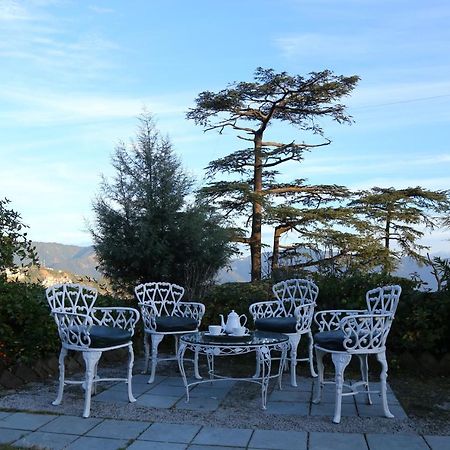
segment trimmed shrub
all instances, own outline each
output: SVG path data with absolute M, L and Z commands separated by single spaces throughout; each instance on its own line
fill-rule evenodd
M 18 362 L 28 364 L 51 353 L 58 351 L 60 344 L 55 323 L 50 314 L 43 287 L 38 285 L 14 282 L 7 282 L 0 277 L 0 359 L 8 366 Z
M 225 322 L 228 314 L 233 309 L 240 315 L 244 313 L 247 317 L 247 322 L 251 329 L 253 326 L 252 319 L 249 313 L 248 309 L 251 303 L 267 300 L 272 298 L 271 285 L 267 280 L 255 283 L 228 283 L 212 286 L 201 301 L 206 307 L 205 315 L 202 321 L 202 328 L 207 329 L 208 324 L 220 324 L 220 313 L 224 316 Z

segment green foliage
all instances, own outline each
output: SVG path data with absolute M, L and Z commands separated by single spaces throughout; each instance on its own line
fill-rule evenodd
M 426 259 L 420 252 L 428 248 L 416 242 L 425 234 L 420 228 L 434 229 L 438 224 L 437 218 L 432 214 L 442 214 L 450 208 L 450 197 L 448 191 L 431 191 L 419 186 L 414 188 L 410 187 L 405 189 L 385 188 L 375 187 L 368 191 L 361 191 L 358 198 L 351 202 L 349 206 L 353 208 L 355 213 L 367 221 L 369 233 L 381 242 L 387 251 L 380 261 L 385 271 L 389 273 L 393 271 L 401 256 L 408 256 L 421 263 L 425 263 Z
M 240 140 L 246 142 L 249 147 L 237 150 L 226 156 L 210 162 L 207 168 L 211 182 L 201 190 L 205 197 L 219 206 L 230 217 L 242 221 L 244 216 L 251 231 L 250 236 L 236 235 L 236 241 L 250 245 L 252 267 L 251 272 L 252 281 L 260 280 L 261 276 L 261 228 L 263 223 L 280 222 L 279 214 L 272 214 L 282 203 L 281 208 L 303 205 L 311 201 L 319 203 L 342 197 L 338 186 L 306 186 L 300 179 L 282 183 L 276 180 L 279 166 L 288 162 L 301 162 L 305 152 L 330 144 L 320 125 L 320 119 L 326 118 L 341 123 L 351 123 L 352 119 L 341 100 L 350 94 L 360 78 L 356 76 L 338 76 L 329 70 L 311 73 L 304 77 L 299 75 L 291 76 L 285 72 L 277 73 L 272 69 L 256 68 L 253 82 L 235 82 L 217 93 L 205 91 L 198 95 L 195 108 L 189 110 L 186 117 L 209 130 L 215 130 L 221 133 L 226 129 L 235 130 Z M 315 138 L 316 143 L 306 144 L 303 138 L 297 140 L 293 138 L 286 142 L 265 138 L 271 130 L 273 134 L 273 125 L 280 122 L 294 127 Z M 231 174 L 230 180 L 213 180 L 219 174 Z
M 56 326 L 49 313 L 49 308 L 45 296 L 44 288 L 38 285 L 4 281 L 0 278 L 0 359 L 8 365 L 18 362 L 29 363 L 49 354 L 57 352 L 60 346 Z
M 117 148 L 112 162 L 116 173 L 112 181 L 102 180 L 101 193 L 93 204 L 97 222 L 91 231 L 102 271 L 116 286 L 130 290 L 136 283 L 152 281 L 168 281 L 182 285 L 192 292 L 198 292 L 213 279 L 218 270 L 225 265 L 232 251 L 228 234 L 220 225 L 220 219 L 208 206 L 197 203 L 191 205 L 187 203 L 187 196 L 191 191 L 193 180 L 185 174 L 169 140 L 161 137 L 160 133 L 156 130 L 150 115 L 142 115 L 137 140 L 128 148 L 123 144 Z
M 395 319 L 389 336 L 388 347 L 390 352 L 398 354 L 407 351 L 418 354 L 425 351 L 440 356 L 450 351 L 450 296 L 444 292 L 432 293 L 418 290 L 415 282 L 404 278 L 394 277 L 380 273 L 373 273 L 369 274 L 357 272 L 339 276 L 314 274 L 314 278 L 319 287 L 319 294 L 317 302 L 317 310 L 334 309 L 365 309 L 365 293 L 374 287 L 393 284 L 399 284 L 403 287 Z
M 27 226 L 23 224 L 20 214 L 7 206 L 11 202 L 5 198 L 0 200 L 0 276 L 7 269 L 14 271 L 18 269 L 15 259 L 19 259 L 21 267 L 37 263 L 37 255 L 31 241 L 28 239 L 26 230 Z
M 251 303 L 267 300 L 273 298 L 270 283 L 266 281 L 250 283 L 227 283 L 213 286 L 206 292 L 205 297 L 201 300 L 205 305 L 205 315 L 202 321 L 202 327 L 206 329 L 209 324 L 220 324 L 220 319 L 219 314 L 223 315 L 226 321 L 227 316 L 230 311 L 234 309 L 239 315 L 244 314 L 247 316 L 247 323 L 251 329 L 253 325 L 248 309 Z
M 0 361 L 9 366 L 18 363 L 31 364 L 39 359 L 58 354 L 60 349 L 60 342 L 56 325 L 51 315 L 45 295 L 45 288 L 41 285 L 28 283 L 10 282 L 0 279 Z M 137 308 L 135 299 L 119 298 L 108 295 L 99 295 L 96 302 L 97 307 L 117 306 L 132 307 Z M 139 323 L 135 330 L 135 342 L 142 340 L 142 328 Z

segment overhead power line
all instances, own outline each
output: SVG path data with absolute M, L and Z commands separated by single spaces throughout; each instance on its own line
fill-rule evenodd
M 405 100 L 401 100 L 393 102 L 371 105 L 360 106 L 352 108 L 352 109 L 356 110 L 363 109 L 367 109 L 379 107 L 395 105 L 399 104 L 403 104 L 417 102 L 430 100 L 437 99 L 441 98 L 450 97 L 450 94 L 443 94 L 441 95 L 426 97 L 417 98 Z

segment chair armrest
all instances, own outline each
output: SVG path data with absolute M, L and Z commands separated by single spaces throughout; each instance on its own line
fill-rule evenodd
M 116 327 L 129 331 L 133 336 L 135 326 L 141 316 L 135 308 L 119 307 L 98 307 L 92 309 L 92 317 L 96 324 L 105 326 Z
M 340 322 L 340 327 L 345 334 L 343 345 L 347 351 L 359 353 L 380 351 L 385 348 L 386 340 L 392 323 L 393 317 L 390 313 L 365 313 L 349 315 L 342 318 Z
M 195 302 L 178 302 L 177 309 L 174 313 L 174 315 L 181 315 L 181 317 L 188 317 L 193 318 L 198 321 L 198 326 L 200 326 L 202 318 L 205 312 L 205 306 L 203 303 Z
M 139 304 L 141 315 L 142 320 L 144 324 L 144 329 L 150 331 L 156 331 L 156 323 L 155 321 L 158 316 L 158 314 L 155 308 L 149 303 L 142 303 L 140 302 Z
M 297 321 L 296 328 L 298 332 L 304 332 L 310 330 L 312 322 L 314 315 L 314 309 L 317 303 L 313 302 L 309 302 L 311 303 L 306 303 L 295 308 L 294 313 L 295 318 L 296 317 Z
M 340 326 L 340 322 L 343 317 L 351 315 L 366 313 L 366 310 L 324 310 L 322 311 L 318 311 L 314 316 L 314 320 L 318 327 L 320 332 L 325 331 L 337 330 L 341 328 Z
M 87 314 L 62 311 L 54 311 L 52 314 L 54 317 L 58 327 L 58 332 L 62 343 L 68 346 L 86 348 L 90 346 L 91 342 L 89 331 L 93 325 L 93 318 Z
M 281 303 L 277 300 L 273 300 L 271 301 L 266 301 L 258 302 L 254 303 L 249 306 L 249 311 L 252 316 L 254 321 L 261 318 L 265 318 L 278 317 L 282 316 L 283 311 Z

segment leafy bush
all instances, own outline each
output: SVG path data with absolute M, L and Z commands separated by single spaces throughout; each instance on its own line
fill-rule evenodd
M 45 288 L 37 284 L 14 282 L 6 282 L 4 278 L 0 277 L 0 359 L 7 367 L 17 363 L 29 364 L 41 358 L 59 353 L 60 345 L 56 324 L 50 314 L 49 307 L 45 295 Z M 125 299 L 118 299 L 109 295 L 99 295 L 95 306 L 122 306 L 135 307 L 135 303 Z M 139 339 L 141 331 L 141 323 L 137 324 L 135 338 Z
M 0 358 L 7 366 L 18 362 L 29 363 L 49 354 L 56 352 L 60 346 L 55 323 L 49 314 L 49 310 L 43 287 L 39 285 L 13 282 L 7 282 L 0 277 Z
M 247 283 L 228 283 L 212 286 L 201 301 L 205 304 L 206 309 L 202 324 L 202 328 L 206 328 L 210 324 L 220 324 L 220 319 L 219 314 L 223 314 L 226 321 L 228 313 L 234 309 L 239 315 L 246 314 L 248 324 L 252 326 L 252 320 L 249 313 L 248 308 L 251 303 L 265 300 L 272 298 L 270 282 L 264 281 L 261 282 Z
M 316 282 L 319 287 L 319 296 L 316 309 L 364 308 L 365 304 L 365 294 L 368 289 L 387 284 L 401 284 L 403 289 L 394 323 L 389 337 L 388 346 L 391 353 L 400 354 L 405 351 L 418 354 L 427 351 L 438 357 L 450 351 L 450 297 L 446 291 L 430 293 L 417 290 L 409 279 L 387 278 L 376 275 L 353 274 L 345 277 L 316 276 Z M 29 364 L 36 360 L 59 352 L 60 343 L 55 324 L 50 315 L 45 295 L 45 290 L 41 285 L 7 282 L 0 276 L 0 361 L 8 366 L 20 362 Z M 247 309 L 251 303 L 272 298 L 271 282 L 267 280 L 256 283 L 229 283 L 211 287 L 204 297 L 200 299 L 206 306 L 206 312 L 202 324 L 203 330 L 210 324 L 216 324 L 220 322 L 219 314 L 223 314 L 225 319 L 232 308 L 239 314 L 246 314 L 250 328 L 254 325 Z M 103 295 L 99 295 L 96 306 L 120 306 L 137 307 L 136 300 Z M 142 322 L 137 324 L 134 341 L 140 346 L 142 339 Z

